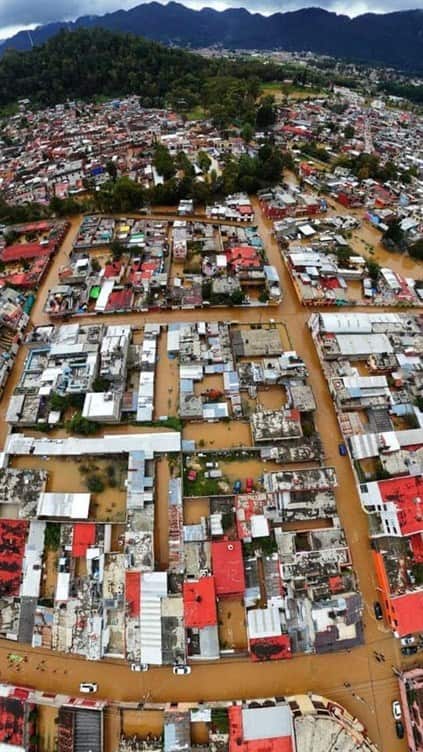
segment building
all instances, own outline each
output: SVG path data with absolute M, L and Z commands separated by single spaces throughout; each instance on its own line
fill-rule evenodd
M 229 541 L 213 541 L 211 549 L 212 555 L 212 566 L 215 582 L 216 594 L 218 598 L 230 598 L 243 597 L 245 589 L 245 579 L 242 546 L 241 542 L 237 540 Z
M 399 677 L 399 683 L 401 700 L 402 718 L 406 730 L 408 749 L 412 752 L 423 752 L 423 668 L 412 668 L 401 673 Z

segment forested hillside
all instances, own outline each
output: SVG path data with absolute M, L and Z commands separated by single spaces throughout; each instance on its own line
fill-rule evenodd
M 169 48 L 139 37 L 96 29 L 80 29 L 74 32 L 62 31 L 43 45 L 28 52 L 8 51 L 0 62 L 0 107 L 27 96 L 36 104 L 45 106 L 77 98 L 87 99 L 100 96 L 119 97 L 129 94 L 140 94 L 146 107 L 162 106 L 166 103 L 184 110 L 200 104 L 209 110 L 217 118 L 225 119 L 235 117 L 239 120 L 253 122 L 255 115 L 255 103 L 262 81 L 282 81 L 287 74 L 287 69 L 276 65 L 265 65 L 258 62 L 231 62 L 224 59 L 210 60 L 179 49 Z M 313 82 L 313 72 L 301 74 L 307 76 Z

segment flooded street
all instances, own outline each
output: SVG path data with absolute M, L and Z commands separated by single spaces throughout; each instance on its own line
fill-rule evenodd
M 397 682 L 390 667 L 401 664 L 398 644 L 381 622 L 375 620 L 372 603 L 377 599 L 368 534 L 367 518 L 361 509 L 349 460 L 339 456 L 338 447 L 341 438 L 334 410 L 307 325 L 311 310 L 305 310 L 299 303 L 271 231 L 271 224 L 262 218 L 257 202 L 253 202 L 258 222 L 269 260 L 278 270 L 285 298 L 279 307 L 166 312 L 103 317 L 100 321 L 113 323 L 126 322 L 141 326 L 148 321 L 166 323 L 173 321 L 221 320 L 247 322 L 283 321 L 287 326 L 292 345 L 304 360 L 309 370 L 309 379 L 317 403 L 316 424 L 322 438 L 327 463 L 335 467 L 338 479 L 337 502 L 341 523 L 345 530 L 359 584 L 365 603 L 365 644 L 348 654 L 296 656 L 292 661 L 253 663 L 230 659 L 194 666 L 190 677 L 175 677 L 169 667 L 153 669 L 146 673 L 131 673 L 126 665 L 110 661 L 93 664 L 84 660 L 40 650 L 20 649 L 18 653 L 29 656 L 24 672 L 7 666 L 6 655 L 13 648 L 10 642 L 0 641 L 0 680 L 22 683 L 47 691 L 59 691 L 77 695 L 80 681 L 96 681 L 99 685 L 99 696 L 118 702 L 141 701 L 147 697 L 152 701 L 184 701 L 262 697 L 315 691 L 340 702 L 363 722 L 382 752 L 404 752 L 406 743 L 396 739 L 389 703 L 398 697 Z M 252 445 L 249 423 L 234 421 L 230 423 L 187 423 L 183 433 L 184 438 L 203 442 L 208 450 Z M 156 404 L 156 416 L 174 414 L 177 406 L 177 364 L 167 358 L 166 336 L 160 337 Z M 157 463 L 156 556 L 158 568 L 166 568 L 168 553 L 168 463 L 164 460 Z M 62 248 L 54 260 L 32 311 L 31 320 L 34 325 L 51 323 L 42 311 L 47 290 L 57 283 L 57 268 L 65 262 L 78 226 L 76 218 Z M 0 403 L 0 440 L 3 445 L 8 430 L 4 420 L 9 398 L 21 373 L 25 352 L 22 347 Z M 389 255 L 390 265 L 408 276 L 421 276 L 421 270 L 411 259 Z M 185 521 L 192 522 L 207 511 L 207 502 L 189 502 Z M 105 433 L 140 432 L 136 426 L 118 426 L 105 429 Z M 226 468 L 232 480 L 242 474 L 242 461 Z M 365 254 L 365 243 L 371 243 L 364 225 L 359 234 L 363 239 L 361 252 Z M 47 659 L 47 671 L 36 670 L 41 654 Z M 374 649 L 385 654 L 386 661 L 378 664 L 373 655 Z M 254 461 L 254 474 L 272 467 Z M 378 248 L 373 258 L 384 264 L 382 250 Z M 93 323 L 92 316 L 73 320 L 82 323 Z M 242 642 L 244 635 L 233 635 L 234 642 Z M 365 702 L 359 703 L 351 692 L 359 694 Z M 269 405 L 273 405 L 274 394 L 268 393 Z M 54 483 L 61 487 L 59 477 L 56 473 Z M 344 688 L 345 680 L 352 684 L 351 688 Z

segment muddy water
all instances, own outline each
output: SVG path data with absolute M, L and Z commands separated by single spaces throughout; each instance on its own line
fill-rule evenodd
M 127 473 L 126 464 L 119 460 L 108 460 L 97 457 L 86 459 L 82 463 L 70 458 L 46 458 L 31 456 L 19 456 L 12 459 L 11 466 L 19 468 L 40 469 L 47 471 L 48 477 L 46 491 L 57 493 L 73 492 L 78 493 L 89 493 L 86 480 L 91 476 L 95 476 L 101 480 L 104 487 L 103 491 L 91 494 L 91 499 L 88 518 L 100 521 L 108 521 L 115 522 L 124 521 L 126 517 L 126 492 L 123 483 Z M 115 473 L 112 485 L 109 484 L 108 470 L 113 466 Z
M 376 261 L 382 266 L 387 267 L 404 276 L 420 280 L 423 276 L 423 263 L 415 260 L 406 254 L 402 254 L 390 252 L 385 249 L 381 242 L 382 234 L 365 219 L 365 211 L 363 208 L 357 209 L 349 209 L 331 200 L 328 215 L 351 215 L 357 217 L 361 222 L 361 227 L 353 231 L 351 240 L 349 242 L 352 248 L 358 253 L 366 258 Z
M 155 536 L 154 534 L 156 568 L 160 570 L 164 570 L 168 569 L 169 555 L 169 504 L 168 500 L 170 473 L 169 462 L 163 457 L 157 461 L 155 468 L 156 475 L 155 478 L 156 486 L 155 490 L 156 494 L 155 511 Z
M 234 421 L 230 423 L 196 423 L 192 422 L 185 425 L 183 432 L 184 439 L 190 439 L 200 443 L 200 446 L 209 449 L 220 449 L 247 446 L 251 446 L 251 433 L 249 423 L 241 421 Z
M 247 665 L 243 662 L 223 662 L 213 665 L 195 666 L 190 677 L 174 677 L 168 668 L 152 670 L 146 674 L 131 674 L 126 666 L 110 662 L 93 665 L 77 658 L 35 650 L 19 650 L 29 658 L 25 668 L 25 683 L 43 690 L 78 693 L 79 682 L 95 680 L 99 683 L 99 696 L 119 701 L 131 701 L 148 697 L 156 701 L 248 698 L 316 691 L 338 700 L 362 720 L 383 752 L 402 752 L 406 745 L 395 738 L 393 721 L 386 722 L 390 703 L 398 694 L 391 666 L 401 663 L 398 646 L 384 626 L 374 619 L 372 604 L 376 597 L 366 518 L 361 511 L 349 462 L 338 454 L 339 432 L 334 411 L 306 323 L 309 313 L 299 305 L 276 244 L 271 235 L 271 225 L 256 212 L 270 262 L 278 269 L 285 295 L 279 308 L 196 311 L 174 312 L 172 320 L 236 320 L 243 323 L 274 319 L 286 322 L 293 345 L 308 364 L 311 384 L 318 404 L 317 425 L 323 440 L 328 461 L 336 467 L 339 485 L 337 499 L 341 522 L 345 529 L 365 603 L 366 645 L 349 654 L 296 657 L 295 663 L 281 662 Z M 204 441 L 206 448 L 223 448 L 251 444 L 249 423 L 236 422 L 229 424 L 187 424 L 183 437 Z M 31 317 L 35 325 L 49 323 L 42 310 L 48 288 L 57 282 L 57 269 L 65 260 L 79 221 L 73 220 L 72 228 L 41 289 Z M 158 463 L 158 517 L 159 535 L 156 543 L 160 561 L 166 561 L 167 516 L 166 475 L 165 463 Z M 7 431 L 4 420 L 7 403 L 20 374 L 25 354 L 22 349 L 0 404 L 0 439 L 3 444 Z M 116 323 L 129 322 L 141 327 L 147 320 L 168 323 L 171 314 L 164 312 L 147 315 L 104 316 L 104 321 Z M 4 658 L 11 648 L 10 643 L 0 640 L 0 657 L 3 680 L 23 682 L 23 673 L 6 667 Z M 421 276 L 417 264 L 408 269 L 411 260 L 388 256 L 407 266 L 407 276 Z M 160 413 L 166 407 L 169 396 L 160 383 L 158 402 Z M 373 650 L 383 651 L 387 662 L 379 664 L 373 659 Z M 42 652 L 48 662 L 44 673 L 36 669 Z M 140 430 L 134 426 L 112 428 L 120 433 Z M 161 368 L 167 359 L 160 342 Z M 359 703 L 350 692 L 355 691 L 367 704 Z M 353 685 L 350 691 L 343 686 L 347 679 Z M 94 319 L 86 316 L 80 323 L 91 323 Z
M 167 337 L 166 332 L 162 332 L 159 339 L 158 354 L 158 361 L 156 365 L 155 380 L 155 401 L 154 408 L 155 420 L 163 416 L 172 416 L 178 414 L 179 396 L 179 369 L 177 359 L 172 359 L 168 357 L 167 350 Z

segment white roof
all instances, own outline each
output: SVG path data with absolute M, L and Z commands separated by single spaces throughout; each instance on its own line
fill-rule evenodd
M 383 388 L 388 386 L 387 377 L 382 375 L 383 376 L 362 376 L 344 377 L 343 380 L 344 386 L 351 389 L 358 388 L 366 388 L 368 389 Z
M 416 428 L 397 432 L 396 435 L 400 447 L 405 447 L 419 444 L 423 443 L 423 428 Z
M 315 234 L 315 230 L 313 228 L 310 224 L 307 224 L 303 225 L 298 228 L 300 233 L 306 237 L 309 237 Z
M 75 519 L 86 519 L 88 518 L 91 493 L 59 493 L 45 492 L 40 494 L 37 507 L 37 516 L 42 517 L 61 517 Z
M 25 455 L 78 456 L 89 454 L 105 454 L 128 453 L 132 451 L 144 451 L 146 459 L 152 459 L 155 453 L 178 452 L 181 448 L 181 436 L 179 432 L 168 431 L 170 432 L 144 433 L 136 433 L 124 435 L 116 434 L 106 435 L 102 438 L 83 438 L 71 437 L 60 439 L 49 439 L 48 437 L 36 438 L 26 436 L 20 433 L 10 434 L 7 441 L 6 450 L 7 454 Z
M 353 459 L 361 460 L 367 458 L 379 456 L 381 448 L 390 452 L 398 451 L 400 447 L 396 432 L 391 432 L 364 434 L 355 434 L 349 438 Z
M 6 415 L 6 422 L 11 423 L 19 421 L 19 414 L 22 410 L 25 398 L 25 395 L 14 395 L 10 398 L 9 402 Z
M 279 636 L 282 634 L 280 613 L 278 608 L 270 605 L 268 608 L 262 609 L 254 609 L 247 611 L 248 623 L 248 635 L 250 639 Z
M 246 741 L 258 740 L 285 737 L 292 737 L 292 714 L 289 705 L 278 705 L 274 707 L 246 708 L 242 708 L 242 716 L 243 736 Z
M 141 591 L 147 594 L 159 597 L 167 597 L 167 572 L 143 572 L 141 576 Z
M 184 365 L 186 364 L 180 366 L 179 373 L 180 379 L 186 379 L 201 380 L 203 377 L 203 369 L 202 365 L 198 365 L 194 364 L 190 365 Z
M 353 333 L 371 332 L 374 325 L 378 323 L 386 323 L 397 324 L 401 321 L 397 314 L 383 313 L 344 313 L 340 314 L 334 313 L 321 313 L 320 318 L 322 327 L 326 332 Z
M 118 420 L 120 416 L 120 409 L 121 395 L 115 392 L 88 392 L 85 397 L 82 414 L 84 418 L 95 420 Z
M 384 333 L 373 334 L 362 331 L 359 335 L 355 333 L 347 334 L 337 334 L 336 338 L 341 354 L 349 356 L 367 354 L 374 354 L 393 353 L 393 348 L 389 339 Z
M 70 573 L 64 572 L 59 572 L 57 575 L 56 587 L 55 598 L 56 601 L 64 601 L 68 600 L 69 594 L 70 577 Z
M 263 537 L 267 537 L 269 534 L 269 528 L 268 521 L 264 515 L 252 515 L 250 519 L 251 525 L 251 534 L 253 538 Z
M 107 279 L 102 283 L 101 290 L 96 302 L 95 309 L 96 312 L 102 312 L 105 310 L 108 299 L 114 287 L 115 283 L 113 279 Z

